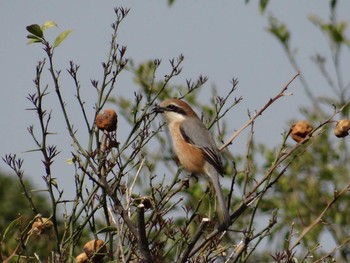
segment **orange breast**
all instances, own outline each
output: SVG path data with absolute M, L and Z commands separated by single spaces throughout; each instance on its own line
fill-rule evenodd
M 200 174 L 204 174 L 204 166 L 206 161 L 203 154 L 201 150 L 194 146 L 184 141 L 179 130 L 180 123 L 173 123 L 169 128 L 173 143 L 174 148 L 180 162 L 184 169 L 191 173 Z

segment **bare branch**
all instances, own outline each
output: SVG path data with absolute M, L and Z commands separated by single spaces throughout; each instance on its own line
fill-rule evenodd
M 207 218 L 203 218 L 197 230 L 190 241 L 187 247 L 180 258 L 178 262 L 185 263 L 186 263 L 189 257 L 188 257 L 191 251 L 203 233 L 204 230 L 209 221 L 209 219 Z
M 250 125 L 271 105 L 280 98 L 286 95 L 284 92 L 288 89 L 289 85 L 301 74 L 298 72 L 282 89 L 278 95 L 268 101 L 259 111 L 255 113 L 253 117 L 241 128 L 233 133 L 231 137 L 227 140 L 227 142 L 218 149 L 221 151 L 229 145 L 230 145 L 235 138 L 244 130 Z

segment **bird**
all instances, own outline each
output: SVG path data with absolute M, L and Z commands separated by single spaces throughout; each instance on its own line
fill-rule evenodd
M 173 98 L 175 99 L 166 99 L 158 105 L 153 108 L 154 112 L 164 114 L 165 119 L 168 127 L 174 150 L 182 167 L 189 173 L 199 175 L 207 175 L 209 178 L 215 190 L 218 199 L 219 207 L 219 215 L 225 228 L 229 227 L 231 223 L 230 214 L 225 202 L 219 179 L 219 177 L 224 175 L 224 170 L 219 151 L 209 131 L 191 107 L 185 102 L 179 99 Z

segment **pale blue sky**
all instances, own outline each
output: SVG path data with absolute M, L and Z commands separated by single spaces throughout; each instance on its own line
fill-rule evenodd
M 101 62 L 106 58 L 111 32 L 110 25 L 114 20 L 114 6 L 123 6 L 132 8 L 129 15 L 122 24 L 119 39 L 120 44 L 127 46 L 127 55 L 137 63 L 156 58 L 162 59 L 162 66 L 158 77 L 162 79 L 164 73 L 169 68 L 166 61 L 183 53 L 185 57 L 182 74 L 176 79 L 179 84 L 190 78 L 194 79 L 200 74 L 208 76 L 209 80 L 205 87 L 209 95 L 211 85 L 216 85 L 223 96 L 230 87 L 230 80 L 234 77 L 240 79 L 236 97 L 242 96 L 243 100 L 228 117 L 233 129 L 239 129 L 247 120 L 247 108 L 251 111 L 257 110 L 271 97 L 275 96 L 282 86 L 291 79 L 295 72 L 289 64 L 278 42 L 266 31 L 267 19 L 259 14 L 258 4 L 253 1 L 248 5 L 241 1 L 177 1 L 173 7 L 169 8 L 165 1 L 96 1 L 89 0 L 79 1 L 17 1 L 3 1 L 0 11 L 1 46 L 0 53 L 0 68 L 2 93 L 1 100 L 1 116 L 2 128 L 0 132 L 1 141 L 0 154 L 15 153 L 25 159 L 25 171 L 41 186 L 43 170 L 38 154 L 22 152 L 33 149 L 34 145 L 26 129 L 31 124 L 37 125 L 35 113 L 24 110 L 31 106 L 25 97 L 34 91 L 32 80 L 34 78 L 36 62 L 44 57 L 44 53 L 38 45 L 27 45 L 25 26 L 35 23 L 41 24 L 48 20 L 53 20 L 59 25 L 59 29 L 51 29 L 47 36 L 53 38 L 62 30 L 71 29 L 75 30 L 56 51 L 57 67 L 62 69 L 62 88 L 68 108 L 73 111 L 77 111 L 73 94 L 73 85 L 65 71 L 71 59 L 81 66 L 79 74 L 87 103 L 93 106 L 95 95 L 90 83 L 90 79 L 102 79 Z M 308 14 L 315 13 L 327 20 L 329 1 L 312 1 L 272 1 L 266 12 L 273 14 L 288 24 L 292 32 L 292 45 L 299 48 L 298 55 L 302 71 L 317 95 L 327 94 L 326 85 L 310 62 L 309 57 L 317 52 L 329 55 L 327 43 L 320 32 L 307 19 Z M 287 122 L 292 118 L 300 118 L 298 108 L 308 102 L 299 81 L 295 81 L 290 87 L 290 91 L 294 94 L 279 101 L 260 118 L 256 125 L 256 139 L 274 146 L 281 141 L 281 134 L 288 129 Z M 51 137 L 51 143 L 57 143 L 61 152 L 54 165 L 61 186 L 68 189 L 72 182 L 65 177 L 73 171 L 65 162 L 70 156 L 69 142 L 61 113 L 50 81 L 50 93 L 47 106 L 52 106 L 54 121 L 51 129 L 59 134 Z M 131 80 L 131 75 L 127 71 L 121 75 L 118 93 L 132 95 L 138 88 Z M 350 10 L 350 1 L 340 1 L 339 18 L 348 18 Z M 241 135 L 235 142 L 233 152 L 243 153 L 245 149 L 246 135 Z M 71 113 L 77 129 L 83 123 L 79 114 Z M 0 170 L 9 171 L 5 164 L 0 161 Z M 350 68 L 349 64 L 343 67 Z

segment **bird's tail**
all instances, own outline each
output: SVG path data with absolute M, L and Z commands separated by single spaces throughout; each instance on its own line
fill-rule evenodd
M 210 167 L 213 169 L 209 169 L 208 174 L 209 177 L 214 187 L 217 197 L 219 205 L 219 208 L 220 216 L 223 224 L 224 222 L 225 226 L 225 227 L 229 227 L 231 225 L 231 221 L 229 211 L 226 205 L 221 186 L 219 180 L 219 175 L 215 169 L 214 167 Z

